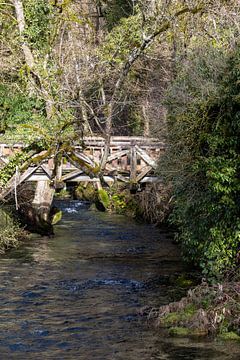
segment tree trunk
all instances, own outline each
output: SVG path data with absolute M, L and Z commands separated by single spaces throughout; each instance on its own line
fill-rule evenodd
M 47 118 L 51 118 L 54 113 L 54 102 L 51 96 L 42 82 L 41 78 L 34 68 L 35 64 L 34 57 L 31 50 L 29 46 L 24 38 L 24 31 L 26 26 L 24 13 L 23 4 L 22 0 L 12 0 L 15 10 L 18 27 L 19 31 L 21 47 L 24 55 L 25 61 L 28 67 L 29 72 L 36 87 L 45 101 L 45 106 Z

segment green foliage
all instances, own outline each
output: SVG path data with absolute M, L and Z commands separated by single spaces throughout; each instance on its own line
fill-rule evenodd
M 108 210 L 110 203 L 109 197 L 107 191 L 103 189 L 99 189 L 98 192 L 98 198 L 100 202 L 106 210 L 107 208 Z
M 230 331 L 232 332 L 227 332 L 219 335 L 219 339 L 227 341 L 227 340 L 230 341 L 240 341 L 240 336 L 238 335 L 237 334 L 237 333 Z
M 126 198 L 125 194 L 121 193 L 116 193 L 112 195 L 111 198 L 112 207 L 114 210 L 115 211 L 120 214 L 125 212 L 123 211 L 125 211 L 127 207 Z
M 49 45 L 49 39 L 51 32 L 53 20 L 53 7 L 49 1 L 41 0 L 35 1 L 37 0 L 24 0 L 24 10 L 27 27 L 25 31 L 25 35 L 29 43 L 38 49 L 42 49 Z
M 216 277 L 233 268 L 237 265 L 240 242 L 240 221 L 239 214 L 240 206 L 239 199 L 240 183 L 239 179 L 240 167 L 239 145 L 240 131 L 239 101 L 240 87 L 240 48 L 230 58 L 225 60 L 223 55 L 218 49 L 209 49 L 207 55 L 197 52 L 193 54 L 192 63 L 183 68 L 171 90 L 168 98 L 170 138 L 171 146 L 168 155 L 169 159 L 174 165 L 178 164 L 176 175 L 168 177 L 174 183 L 175 207 L 171 219 L 172 223 L 178 226 L 179 231 L 178 238 L 182 245 L 186 259 L 193 262 L 201 267 L 205 275 L 209 277 Z
M 79 184 L 75 190 L 75 197 L 80 200 L 83 200 L 93 202 L 96 200 L 96 189 L 94 185 L 94 184 L 89 182 L 86 186 L 85 184 L 85 186 L 80 183 Z
M 20 228 L 18 224 L 14 222 L 14 221 L 9 214 L 2 210 L 0 210 L 1 225 L 0 228 L 0 254 L 2 254 L 7 250 L 11 248 L 19 246 L 18 245 L 20 240 L 26 237 L 26 233 Z M 5 220 L 3 223 L 3 219 Z
M 119 23 L 120 19 L 125 18 L 132 14 L 133 10 L 133 4 L 131 1 L 125 0 L 107 0 L 105 6 L 104 16 L 106 20 L 107 26 L 107 27 L 109 31 Z
M 55 196 L 58 198 L 62 199 L 66 199 L 71 198 L 71 196 L 70 192 L 66 189 L 62 189 L 58 192 L 55 192 L 55 193 L 54 197 Z
M 62 218 L 62 211 L 58 211 L 58 212 L 54 214 L 52 219 L 51 222 L 52 225 L 56 225 Z
M 5 138 L 9 139 L 20 140 L 24 139 L 26 140 L 28 136 L 31 137 L 31 131 L 22 128 L 21 124 L 28 124 L 33 123 L 38 124 L 44 123 L 44 106 L 43 101 L 38 99 L 35 97 L 28 96 L 16 90 L 10 86 L 4 85 L 0 85 L 0 125 L 1 131 L 5 133 Z
M 131 16 L 127 18 L 123 18 L 119 21 L 119 25 L 113 28 L 111 32 L 107 35 L 103 44 L 100 50 L 100 55 L 103 61 L 111 62 L 109 64 L 121 64 L 125 61 L 127 56 L 133 48 L 140 46 L 141 42 L 141 15 L 139 12 L 138 14 Z
M 130 110 L 128 116 L 128 126 L 129 130 L 133 136 L 141 136 L 143 132 L 143 118 L 142 114 L 139 110 L 139 109 L 132 107 L 130 107 Z
M 22 149 L 22 151 L 18 152 L 9 158 L 9 162 L 2 168 L 0 170 L 0 187 L 1 187 L 7 184 L 7 183 L 12 177 L 15 174 L 17 166 L 21 170 L 22 165 L 26 162 L 26 167 L 28 167 L 33 160 L 32 159 L 33 154 L 42 151 L 44 148 L 44 144 L 40 142 L 38 143 L 34 143 L 29 145 Z
M 14 174 L 16 170 L 16 167 L 22 163 L 28 158 L 28 154 L 24 152 L 19 152 L 11 158 L 9 162 L 5 167 L 0 170 L 0 186 L 3 186 L 7 184 L 7 183 L 11 178 Z
M 181 327 L 173 327 L 169 329 L 169 334 L 172 336 L 181 336 L 179 337 L 184 336 L 182 337 L 186 336 L 187 336 L 191 334 L 189 329 Z

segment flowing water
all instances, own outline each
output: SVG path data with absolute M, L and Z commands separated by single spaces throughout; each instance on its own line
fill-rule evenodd
M 178 296 L 174 287 L 169 285 L 167 279 L 174 274 L 181 273 L 182 267 L 177 249 L 167 234 L 151 226 L 138 224 L 124 217 L 89 211 L 87 205 L 76 201 L 57 203 L 64 211 L 63 221 L 56 227 L 56 236 L 50 239 L 36 236 L 22 245 L 19 249 L 11 251 L 0 259 L 0 359 L 57 359 L 112 360 L 191 359 L 240 359 L 240 346 L 233 343 L 226 344 L 198 339 L 168 337 L 162 330 L 157 330 L 138 314 L 140 310 L 145 305 L 155 306 L 167 303 L 172 296 Z

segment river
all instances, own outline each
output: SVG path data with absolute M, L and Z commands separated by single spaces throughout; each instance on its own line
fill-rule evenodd
M 167 303 L 171 298 L 179 296 L 173 285 L 168 285 L 168 277 L 183 272 L 178 250 L 167 233 L 149 225 L 137 224 L 132 220 L 122 216 L 90 211 L 87 205 L 78 201 L 61 201 L 57 204 L 64 212 L 63 220 L 55 228 L 56 235 L 52 238 L 36 236 L 0 258 L 0 359 L 35 359 L 134 360 L 168 359 L 177 360 L 196 359 L 240 360 L 240 346 L 233 343 L 223 343 L 215 341 L 190 338 L 169 338 L 164 331 L 155 328 L 139 315 L 141 308 L 146 305 L 155 306 Z

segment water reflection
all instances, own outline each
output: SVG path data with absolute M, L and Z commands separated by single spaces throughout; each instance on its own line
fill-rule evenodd
M 107 214 L 90 212 L 85 205 L 79 202 L 63 203 L 59 205 L 66 211 L 62 223 L 57 226 L 55 237 L 50 239 L 37 237 L 28 241 L 20 248 L 9 253 L 1 259 L 0 286 L 0 343 L 1 359 L 98 359 L 148 360 L 153 359 L 239 359 L 239 347 L 235 344 L 228 345 L 197 339 L 176 339 L 167 337 L 164 332 L 155 330 L 138 316 L 138 311 L 146 304 L 154 306 L 168 302 L 174 289 L 167 281 L 169 275 L 182 271 L 178 251 L 167 235 L 150 226 L 136 224 L 132 221 L 120 216 L 111 216 Z

